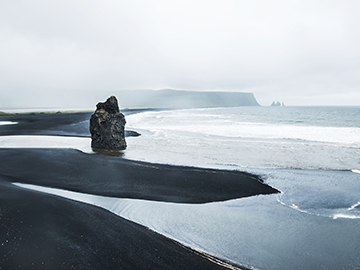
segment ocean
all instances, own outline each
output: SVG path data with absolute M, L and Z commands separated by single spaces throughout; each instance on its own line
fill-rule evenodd
M 145 135 L 138 139 L 130 139 L 133 147 L 126 156 L 155 161 L 206 167 L 265 168 L 323 169 L 330 170 L 360 170 L 360 107 L 236 107 L 232 108 L 221 108 L 150 112 L 127 116 L 127 128 L 139 130 Z
M 179 205 L 139 201 L 124 203 L 118 208 L 122 215 L 192 247 L 233 262 L 256 269 L 360 269 L 360 107 L 236 107 L 229 108 L 191 109 L 141 113 L 127 116 L 127 127 L 143 133 L 141 137 L 128 139 L 129 148 L 125 154 L 125 158 L 161 163 L 246 171 L 260 175 L 265 182 L 280 190 L 280 195 L 264 195 L 218 203 L 199 205 Z
M 124 153 L 123 158 L 159 163 L 244 171 L 260 175 L 265 182 L 282 192 L 278 194 L 262 195 L 220 202 L 201 204 L 181 204 L 129 199 L 119 199 L 77 194 L 61 195 L 97 205 L 195 249 L 228 261 L 254 269 L 360 269 L 360 107 L 236 107 L 158 111 L 150 111 L 126 116 L 127 129 L 138 131 L 142 136 L 127 138 L 128 147 Z M 31 144 L 36 147 L 43 145 L 47 147 L 72 147 L 90 153 L 89 138 L 53 137 L 18 136 L 2 138 L 1 144 L 11 147 L 27 147 Z

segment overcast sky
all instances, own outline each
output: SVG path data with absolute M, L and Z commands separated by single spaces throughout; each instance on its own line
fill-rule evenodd
M 49 97 L 51 106 L 66 107 L 66 97 L 87 96 L 103 91 L 129 89 L 161 89 L 165 88 L 193 90 L 253 92 L 261 105 L 269 105 L 274 100 L 284 101 L 286 105 L 360 105 L 360 1 L 305 0 L 297 1 L 286 0 L 282 1 L 202 0 L 182 1 L 166 0 L 60 0 L 56 1 L 46 0 L 1 0 L 0 5 L 0 108 L 12 106 L 31 106 L 38 99 L 45 104 Z

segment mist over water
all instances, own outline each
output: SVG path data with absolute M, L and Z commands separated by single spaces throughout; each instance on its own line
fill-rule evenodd
M 222 108 L 151 112 L 128 116 L 127 121 L 130 128 L 137 129 L 144 135 L 137 139 L 130 138 L 131 143 L 126 156 L 132 158 L 179 164 L 190 164 L 204 166 L 229 166 L 245 168 L 284 168 L 317 169 L 351 170 L 360 168 L 360 107 L 283 107 L 279 108 L 267 107 L 237 107 L 235 108 Z

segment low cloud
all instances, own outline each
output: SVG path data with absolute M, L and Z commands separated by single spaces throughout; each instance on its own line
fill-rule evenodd
M 127 89 L 153 89 L 170 88 L 194 90 L 238 91 L 253 92 L 261 104 L 268 105 L 273 100 L 280 99 L 290 105 L 359 105 L 353 98 L 359 98 L 360 50 L 360 22 L 357 18 L 360 5 L 358 1 L 168 1 L 161 0 L 145 1 L 45 1 L 4 1 L 0 3 L 0 67 L 1 107 L 14 106 L 31 106 L 33 96 L 61 96 L 65 94 L 92 95 L 97 92 Z M 59 107 L 66 106 L 66 98 L 61 98 Z

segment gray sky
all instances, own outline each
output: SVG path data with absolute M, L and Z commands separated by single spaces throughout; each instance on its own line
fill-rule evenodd
M 269 105 L 274 100 L 284 101 L 286 105 L 360 105 L 360 1 L 333 0 L 270 1 L 212 0 L 150 0 L 123 1 L 119 0 L 31 0 L 1 0 L 0 5 L 0 108 L 12 106 L 31 106 L 36 100 L 60 107 L 66 106 L 66 98 L 76 96 L 88 96 L 104 90 L 111 91 L 126 89 L 159 89 L 166 88 L 194 90 L 253 92 L 261 105 Z

